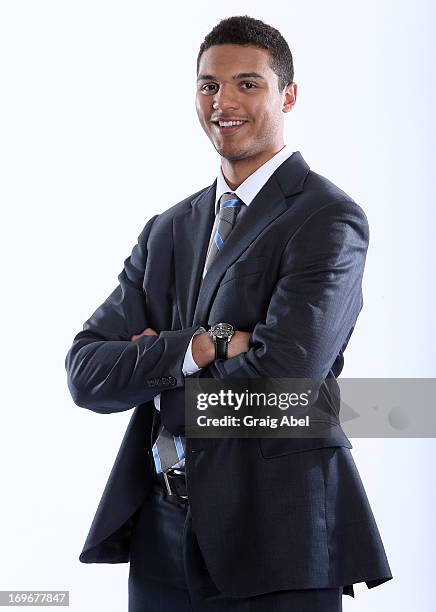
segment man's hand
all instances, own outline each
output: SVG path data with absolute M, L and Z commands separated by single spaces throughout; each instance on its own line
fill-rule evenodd
M 228 358 L 234 357 L 243 352 L 248 352 L 249 348 L 249 339 L 251 335 L 251 332 L 235 331 L 228 345 Z
M 140 337 L 144 335 L 160 335 L 154 329 L 147 327 L 141 333 L 137 335 L 132 335 L 131 339 L 129 340 L 133 341 L 137 340 Z
M 192 355 L 195 362 L 200 368 L 205 367 L 215 360 L 215 349 L 213 340 L 207 332 L 203 332 L 194 336 L 192 343 Z M 228 358 L 234 357 L 243 352 L 247 352 L 249 349 L 249 338 L 251 334 L 249 332 L 239 331 L 235 331 L 228 345 Z

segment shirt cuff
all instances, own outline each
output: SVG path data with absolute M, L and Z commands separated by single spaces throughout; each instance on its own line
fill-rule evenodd
M 182 368 L 183 375 L 187 375 L 192 374 L 202 369 L 202 368 L 198 366 L 193 358 L 192 353 L 192 341 L 194 336 L 198 334 L 206 331 L 206 328 L 201 327 L 195 331 L 190 341 L 186 351 L 184 360 Z

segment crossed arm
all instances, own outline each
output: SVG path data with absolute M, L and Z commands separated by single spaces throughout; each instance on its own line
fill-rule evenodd
M 322 206 L 307 219 L 289 239 L 282 253 L 279 275 L 264 320 L 257 323 L 251 334 L 238 331 L 228 346 L 231 352 L 227 360 L 213 360 L 211 341 L 204 332 L 195 336 L 192 343 L 194 360 L 202 369 L 192 376 L 220 378 L 232 377 L 249 378 L 308 378 L 324 380 L 338 355 L 348 340 L 363 304 L 361 286 L 369 238 L 369 231 L 365 213 L 352 201 L 335 201 Z M 146 225 L 118 277 L 119 285 L 84 325 L 83 331 L 76 335 L 65 359 L 69 389 L 76 404 L 97 412 L 106 413 L 125 410 L 150 400 L 161 392 L 184 385 L 182 366 L 185 353 L 192 336 L 201 326 L 194 326 L 180 330 L 162 331 L 158 335 L 148 326 L 146 300 L 143 285 L 147 256 L 147 243 L 155 216 Z M 144 333 L 148 328 L 153 333 Z
M 207 332 L 203 332 L 194 336 L 192 343 L 192 355 L 194 360 L 198 367 L 202 368 L 208 365 L 214 361 L 215 351 L 213 341 Z M 228 358 L 234 357 L 241 353 L 249 350 L 249 342 L 250 332 L 236 331 L 230 341 L 228 348 Z M 159 335 L 154 329 L 147 327 L 140 334 L 136 334 L 131 337 L 131 341 L 136 341 L 141 335 Z

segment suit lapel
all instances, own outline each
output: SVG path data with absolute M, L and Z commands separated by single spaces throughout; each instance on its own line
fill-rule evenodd
M 178 305 L 182 328 L 192 326 L 194 311 L 210 236 L 215 218 L 215 197 L 216 181 L 191 202 L 191 210 L 185 215 L 173 218 L 173 233 L 175 260 L 175 280 Z
M 182 327 L 207 323 L 207 315 L 217 286 L 228 267 L 235 262 L 264 229 L 288 209 L 292 202 L 289 197 L 301 193 L 309 168 L 298 150 L 297 151 L 284 161 L 268 180 L 250 204 L 247 210 L 228 237 L 219 254 L 212 263 L 202 282 L 202 276 L 208 245 L 215 218 L 215 199 L 216 181 L 191 201 L 191 211 L 185 215 L 174 218 L 173 225 L 176 272 L 176 290 Z

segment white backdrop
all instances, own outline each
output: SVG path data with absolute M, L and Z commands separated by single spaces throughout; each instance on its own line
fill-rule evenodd
M 222 18 L 245 13 L 279 28 L 293 51 L 298 94 L 296 107 L 287 117 L 287 145 L 301 152 L 311 168 L 331 179 L 364 207 L 370 223 L 371 236 L 364 282 L 364 307 L 345 355 L 344 377 L 435 377 L 435 258 L 434 107 L 435 8 L 429 0 L 415 2 L 377 0 L 292 3 L 231 2 L 207 3 L 84 2 L 3 0 L 0 5 L 0 190 L 2 218 L 2 382 L 0 548 L 0 589 L 70 589 L 71 609 L 82 612 L 127 610 L 128 565 L 81 565 L 78 557 L 132 411 L 104 416 L 74 406 L 66 385 L 65 355 L 81 325 L 116 286 L 117 277 L 147 219 L 214 181 L 220 160 L 199 125 L 194 107 L 196 54 L 205 34 Z M 388 553 L 394 580 L 373 590 L 358 584 L 355 599 L 344 597 L 344 611 L 434 611 L 436 598 L 431 581 L 435 573 L 435 439 L 353 440 L 355 457 Z

